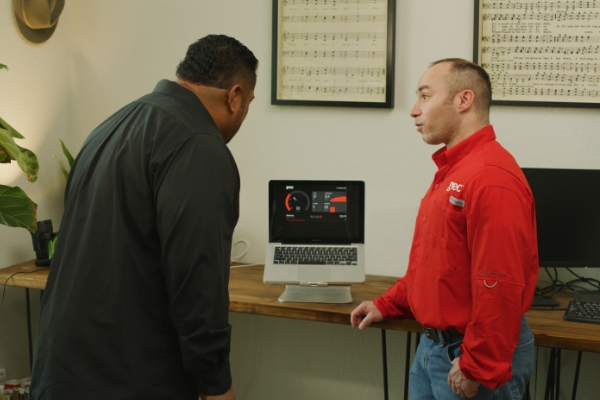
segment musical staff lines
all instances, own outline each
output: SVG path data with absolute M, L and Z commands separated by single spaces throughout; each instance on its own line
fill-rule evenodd
M 379 4 L 386 3 L 388 0 L 284 0 L 283 2 L 284 6 L 307 5 L 328 6 L 328 5 L 332 6 L 352 4 Z
M 514 54 L 552 54 L 575 55 L 600 54 L 600 45 L 595 46 L 589 45 L 591 46 L 577 47 L 572 46 L 570 47 L 555 47 L 547 46 L 537 47 L 511 46 L 505 47 L 499 46 L 497 47 L 485 46 L 481 49 L 483 54 L 490 53 L 494 57 L 508 56 Z
M 540 13 L 518 14 L 494 13 L 487 13 L 483 14 L 483 20 L 485 21 L 489 20 L 494 21 L 573 21 L 587 21 L 600 19 L 600 12 L 579 12 L 575 14 L 565 12 L 563 13 Z
M 596 73 L 600 73 L 600 65 L 597 63 L 580 63 L 566 62 L 562 63 L 544 62 L 506 62 L 500 63 L 483 63 L 482 67 L 487 70 L 494 71 L 499 71 L 510 70 L 517 71 L 526 70 L 555 71 L 570 71 L 575 72 Z
M 301 16 L 297 15 L 283 16 L 283 22 L 296 23 L 321 23 L 319 22 L 328 23 L 360 23 L 387 22 L 387 16 L 382 14 L 368 15 L 305 15 Z
M 313 58 L 340 58 L 344 59 L 349 58 L 385 58 L 385 51 L 283 51 L 282 54 L 283 58 L 290 57 Z
M 600 36 L 582 35 L 553 35 L 549 34 L 545 35 L 525 35 L 503 34 L 495 34 L 488 36 L 482 36 L 481 42 L 502 43 L 600 43 Z
M 302 40 L 306 41 L 310 40 L 317 41 L 334 41 L 338 40 L 343 41 L 353 41 L 368 40 L 372 41 L 387 40 L 386 32 L 292 32 L 284 32 L 282 37 L 284 41 L 289 41 Z
M 287 75 L 317 76 L 340 75 L 351 78 L 355 76 L 366 77 L 384 77 L 386 72 L 384 68 L 366 68 L 334 67 L 297 67 L 285 65 L 282 68 L 282 74 Z
M 301 93 L 322 94 L 341 95 L 350 94 L 381 95 L 385 95 L 385 86 L 370 87 L 360 86 L 345 86 L 341 87 L 331 86 L 303 85 L 283 85 L 281 89 L 283 93 Z
M 586 9 L 595 9 L 600 7 L 600 2 L 594 1 L 546 1 L 524 2 L 507 2 L 495 1 L 493 2 L 489 2 L 482 5 L 482 9 L 507 10 L 523 10 L 524 12 L 541 11 L 549 11 L 559 10 L 572 11 Z
M 600 75 L 574 74 L 557 73 L 547 72 L 538 72 L 534 74 L 513 73 L 507 72 L 494 72 L 490 75 L 490 79 L 498 85 L 505 84 L 521 84 L 530 85 L 536 83 L 549 83 L 553 84 L 557 83 L 562 84 L 585 83 L 591 83 L 596 84 L 600 83 Z
M 506 97 L 513 96 L 517 98 L 521 96 L 525 96 L 536 97 L 540 100 L 545 100 L 544 97 L 558 97 L 563 101 L 570 97 L 580 101 L 589 98 L 596 99 L 600 96 L 600 91 L 595 89 L 575 88 L 544 88 L 522 87 L 509 87 L 497 88 L 493 87 L 493 93 L 501 97 Z

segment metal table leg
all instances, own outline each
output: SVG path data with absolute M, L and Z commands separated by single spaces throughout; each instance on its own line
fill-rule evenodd
M 29 352 L 30 372 L 31 374 L 32 366 L 32 362 L 33 350 L 32 339 L 31 318 L 30 301 L 29 290 L 30 289 L 26 288 L 25 293 L 26 297 L 27 313 L 27 324 L 28 338 Z
M 411 344 L 412 333 L 407 331 L 407 341 L 405 357 L 405 371 L 404 396 L 404 400 L 408 400 L 409 379 L 410 373 L 410 364 Z
M 384 400 L 388 400 L 389 396 L 388 391 L 388 380 L 387 359 L 386 336 L 386 330 L 382 328 L 381 332 L 382 350 L 383 370 L 384 388 Z

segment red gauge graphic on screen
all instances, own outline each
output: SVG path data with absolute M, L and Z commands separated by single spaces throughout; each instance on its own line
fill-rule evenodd
M 346 198 L 344 194 L 343 196 L 339 196 L 331 198 L 330 201 L 331 204 L 329 206 L 329 212 L 334 213 L 343 206 L 345 212 Z M 337 207 L 335 206 L 338 205 Z
M 347 212 L 347 193 L 344 191 L 314 191 L 312 194 L 312 212 L 321 213 L 342 214 Z
M 285 203 L 286 209 L 289 211 L 305 211 L 309 210 L 310 205 L 310 201 L 309 197 L 305 192 L 299 191 L 293 191 L 286 196 Z

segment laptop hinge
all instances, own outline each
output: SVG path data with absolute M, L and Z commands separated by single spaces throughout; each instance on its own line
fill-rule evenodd
M 300 282 L 300 286 L 304 286 L 319 287 L 327 287 L 329 283 L 325 282 Z

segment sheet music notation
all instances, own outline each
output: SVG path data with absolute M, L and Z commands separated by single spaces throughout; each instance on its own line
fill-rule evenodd
M 285 100 L 314 100 L 386 102 L 387 65 L 387 31 L 388 27 L 387 0 L 280 0 L 278 32 L 277 98 Z
M 284 58 L 287 57 L 318 58 L 344 58 L 342 59 L 351 58 L 384 58 L 386 53 L 382 51 L 337 51 L 284 51 L 282 54 Z
M 352 40 L 350 41 L 369 40 L 375 41 L 378 40 L 387 40 L 386 32 L 300 32 L 292 33 L 287 31 L 283 33 L 283 40 L 285 41 L 289 40 L 293 41 L 298 40 L 304 40 L 306 41 L 311 40 L 327 41 L 329 40 L 334 41 L 336 40 L 345 41 Z
M 314 76 L 341 75 L 345 75 L 346 77 L 363 76 L 380 77 L 385 76 L 385 68 L 353 68 L 335 67 L 331 68 L 325 67 L 292 67 L 284 65 L 282 69 L 282 74 L 299 75 Z
M 541 72 L 529 74 L 505 72 L 492 72 L 489 77 L 495 81 L 499 81 L 517 83 L 543 82 L 552 83 L 557 83 L 561 82 L 574 83 L 580 82 L 585 83 L 593 83 L 597 84 L 600 83 L 600 76 L 596 75 L 578 74 L 572 74 Z
M 493 99 L 511 100 L 577 102 L 599 102 L 600 78 L 600 1 L 534 1 L 482 0 L 480 4 L 479 63 L 489 72 L 492 83 Z
M 492 53 L 492 57 L 496 56 L 497 57 L 514 54 L 561 54 L 570 55 L 574 54 L 578 55 L 589 54 L 600 54 L 600 45 L 594 46 L 591 45 L 586 47 L 578 47 L 574 46 L 570 47 L 549 47 L 551 46 L 531 47 L 518 46 L 510 47 L 496 47 L 484 46 L 482 49 L 482 53 Z
M 541 13 L 519 14 L 487 13 L 482 16 L 484 21 L 490 20 L 493 21 L 587 21 L 600 19 L 600 12 L 579 12 L 575 14 L 565 12 L 563 13 Z
M 288 93 L 312 93 L 317 94 L 319 93 L 335 95 L 353 94 L 380 95 L 385 94 L 385 87 L 365 87 L 363 86 L 359 87 L 353 86 L 347 87 L 325 86 L 285 85 L 282 87 L 282 91 Z
M 525 35 L 503 34 L 494 34 L 490 36 L 482 36 L 482 42 L 495 44 L 502 43 L 578 43 L 600 43 L 600 36 L 582 35 Z
M 540 1 L 524 2 L 489 1 L 482 4 L 482 9 L 486 10 L 491 9 L 517 10 L 526 12 L 533 11 L 551 11 L 558 10 L 571 11 L 587 9 L 597 9 L 596 1 Z
M 301 5 L 314 5 L 325 6 L 330 5 L 335 7 L 335 6 L 351 4 L 367 4 L 386 3 L 388 0 L 283 0 L 284 7 L 290 5 L 290 6 Z
M 296 22 L 301 23 L 360 23 L 385 22 L 388 18 L 384 15 L 305 15 L 301 16 L 294 15 L 290 16 L 283 17 L 283 22 L 288 22 L 292 23 Z

